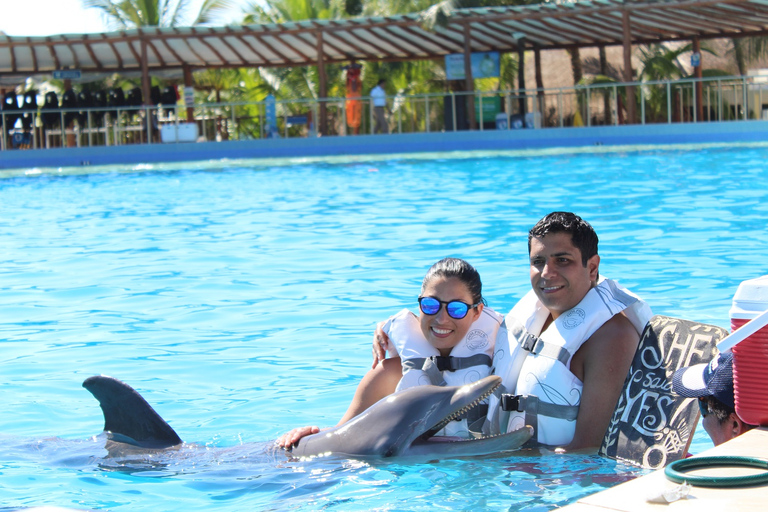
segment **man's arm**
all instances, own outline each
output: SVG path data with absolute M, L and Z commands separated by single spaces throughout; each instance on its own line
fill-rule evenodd
M 386 356 L 386 351 L 389 346 L 389 338 L 383 329 L 385 322 L 381 322 L 377 324 L 374 336 L 372 349 L 373 353 L 373 359 L 372 368 L 376 368 L 379 363 L 385 360 Z
M 622 314 L 617 314 L 596 331 L 582 346 L 573 357 L 570 370 L 584 383 L 579 411 L 576 422 L 575 434 L 571 443 L 564 448 L 569 451 L 599 448 L 610 421 L 639 342 L 640 337 L 630 321 Z

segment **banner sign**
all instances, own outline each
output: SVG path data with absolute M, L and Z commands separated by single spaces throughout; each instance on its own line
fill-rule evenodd
M 279 134 L 277 130 L 276 99 L 274 95 L 268 94 L 264 101 L 266 122 L 265 134 L 267 138 L 278 138 Z
M 471 54 L 471 70 L 473 79 L 482 78 L 500 77 L 500 54 L 495 50 L 490 52 L 479 52 Z M 461 80 L 466 78 L 464 64 L 464 54 L 450 54 L 445 56 L 445 62 L 446 76 L 448 80 Z
M 657 315 L 652 318 L 643 333 L 617 405 L 599 451 L 600 455 L 646 468 L 657 469 L 684 457 L 692 439 L 699 415 L 697 399 L 680 397 L 672 392 L 672 376 L 679 368 L 709 362 L 714 355 L 716 342 L 728 335 L 728 330 L 715 326 Z
M 479 98 L 475 100 L 475 114 L 477 122 L 495 122 L 497 114 L 501 113 L 501 98 L 497 95 L 492 97 L 482 97 L 482 102 Z M 482 110 L 480 109 L 482 104 Z
M 183 90 L 184 100 L 185 105 L 188 109 L 194 107 L 194 87 L 190 86 L 184 86 Z
M 70 79 L 77 80 L 81 78 L 82 74 L 80 70 L 69 69 L 65 70 L 57 70 L 52 72 L 53 79 L 60 80 Z

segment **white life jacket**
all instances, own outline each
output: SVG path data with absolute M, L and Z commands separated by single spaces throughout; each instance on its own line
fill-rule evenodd
M 418 317 L 406 309 L 389 319 L 382 328 L 389 338 L 388 352 L 391 356 L 400 357 L 403 370 L 403 375 L 397 386 L 397 391 L 420 385 L 445 385 L 458 386 L 473 382 L 490 375 L 495 342 L 503 317 L 490 308 L 485 307 L 478 319 L 473 322 L 466 335 L 451 351 L 450 356 L 442 357 L 438 349 L 429 344 L 421 330 Z M 452 422 L 437 434 L 470 438 L 469 429 L 471 423 L 486 416 L 484 411 L 480 416 L 475 416 Z
M 519 301 L 507 317 L 497 339 L 494 360 L 494 373 L 502 377 L 503 384 L 490 399 L 488 420 L 484 428 L 485 433 L 511 432 L 525 425 L 534 425 L 536 440 L 541 444 L 562 446 L 570 443 L 573 439 L 583 386 L 582 382 L 569 370 L 572 357 L 587 339 L 613 316 L 623 311 L 637 331 L 639 335 L 652 315 L 650 308 L 638 297 L 611 280 L 601 278 L 597 286 L 589 291 L 578 305 L 561 315 L 542 333 L 541 329 L 551 314 L 532 291 Z

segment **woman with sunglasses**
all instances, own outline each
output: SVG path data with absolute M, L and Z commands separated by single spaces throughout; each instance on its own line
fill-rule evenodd
M 473 382 L 490 374 L 496 335 L 504 317 L 484 305 L 481 280 L 478 272 L 466 261 L 454 258 L 446 258 L 434 264 L 429 270 L 423 281 L 419 302 L 420 314 L 418 318 L 406 308 L 391 318 L 381 327 L 388 336 L 388 348 L 390 356 L 401 358 L 403 375 L 397 386 L 396 391 L 420 385 L 461 385 Z M 472 423 L 483 419 L 482 408 L 474 408 L 473 413 L 477 416 L 451 422 L 440 435 L 469 437 L 469 430 L 479 431 L 480 425 L 471 428 Z
M 446 385 L 459 385 L 475 381 L 490 374 L 496 334 L 504 317 L 486 306 L 482 297 L 482 284 L 477 270 L 464 260 L 453 258 L 445 258 L 432 265 L 424 278 L 419 299 L 420 314 L 418 318 L 407 309 L 390 318 L 383 327 L 389 337 L 388 349 L 391 357 L 384 360 L 381 365 L 364 376 L 347 411 L 338 424 L 344 424 L 365 409 L 364 404 L 371 404 L 388 395 L 394 387 L 399 390 L 423 384 Z M 474 421 L 483 422 L 485 414 L 475 418 L 467 418 L 452 422 L 439 434 L 467 437 Z M 276 444 L 287 448 L 298 442 L 302 437 L 319 432 L 318 426 L 295 428 L 279 438 Z M 389 365 L 402 366 L 402 376 L 398 382 L 391 381 L 391 375 L 400 375 L 386 370 Z M 374 378 L 375 373 L 381 373 L 385 378 Z

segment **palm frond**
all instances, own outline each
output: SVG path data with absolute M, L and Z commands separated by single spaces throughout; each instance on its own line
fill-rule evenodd
M 448 22 L 457 7 L 457 0 L 445 0 L 433 5 L 420 13 L 419 18 L 421 26 L 426 30 L 433 30 L 436 26 L 444 27 L 448 25 Z
M 206 24 L 222 21 L 227 13 L 231 11 L 234 6 L 233 0 L 204 0 L 197 15 L 192 22 L 193 25 Z

